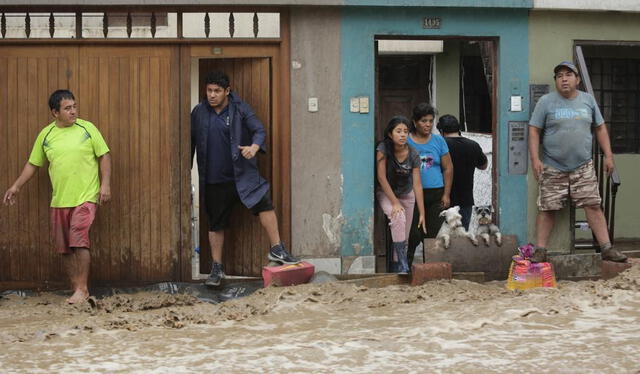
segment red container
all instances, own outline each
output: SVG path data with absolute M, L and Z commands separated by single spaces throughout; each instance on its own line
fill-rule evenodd
M 264 283 L 264 287 L 268 287 L 269 285 L 280 286 L 287 286 L 308 283 L 315 271 L 315 267 L 311 264 L 303 261 L 297 264 L 293 264 L 269 267 L 268 265 L 262 268 L 262 275 Z
M 452 266 L 450 263 L 442 262 L 432 262 L 434 263 L 413 264 L 412 269 L 411 286 L 418 286 L 428 281 L 440 279 L 452 279 Z

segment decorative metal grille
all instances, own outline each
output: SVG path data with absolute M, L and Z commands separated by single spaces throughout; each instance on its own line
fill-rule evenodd
M 139 39 L 172 38 L 254 38 L 280 38 L 280 13 L 236 12 L 174 13 L 154 12 L 90 12 L 68 13 L 57 12 L 39 13 L 0 12 L 0 39 L 37 39 L 70 38 L 100 39 L 109 38 Z M 180 17 L 183 30 L 178 30 Z M 76 22 L 81 22 L 78 28 Z

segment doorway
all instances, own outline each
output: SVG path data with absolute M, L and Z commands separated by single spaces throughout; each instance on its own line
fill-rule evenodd
M 474 185 L 474 198 L 476 205 L 492 205 L 496 211 L 497 176 L 492 167 L 496 157 L 495 147 L 496 127 L 496 62 L 497 40 L 492 38 L 463 38 L 449 37 L 438 40 L 415 39 L 386 36 L 377 36 L 376 41 L 376 108 L 375 143 L 383 139 L 383 132 L 388 120 L 392 117 L 400 114 L 410 118 L 414 106 L 421 102 L 431 103 L 437 110 L 437 115 L 451 114 L 458 118 L 463 129 L 463 136 L 473 139 L 480 144 L 489 161 L 487 170 L 476 170 Z M 374 211 L 374 252 L 376 256 L 376 272 L 386 272 L 387 250 L 392 243 L 386 219 L 376 200 Z M 434 126 L 434 133 L 438 133 Z
M 222 57 L 212 53 L 212 49 L 203 47 L 191 47 L 191 106 L 204 99 L 205 86 L 204 81 L 208 72 L 217 70 L 224 71 L 229 77 L 232 92 L 250 105 L 265 127 L 267 154 L 257 154 L 260 173 L 271 185 L 270 193 L 278 219 L 281 239 L 290 245 L 289 164 L 289 128 L 282 120 L 283 112 L 281 105 L 285 94 L 279 81 L 281 72 L 274 68 L 279 66 L 279 47 L 273 46 L 250 49 L 243 47 L 225 46 Z M 257 217 L 253 216 L 242 204 L 238 204 L 232 213 L 230 227 L 225 233 L 225 241 L 223 249 L 223 262 L 226 274 L 240 276 L 260 276 L 262 267 L 267 264 L 267 251 L 270 245 L 268 237 Z M 198 189 L 197 175 L 191 175 L 197 197 L 195 218 L 198 231 L 196 245 L 199 249 L 199 262 L 196 270 L 201 274 L 209 274 L 211 267 L 211 251 L 208 238 L 208 219 Z M 197 173 L 197 168 L 193 168 L 192 173 Z

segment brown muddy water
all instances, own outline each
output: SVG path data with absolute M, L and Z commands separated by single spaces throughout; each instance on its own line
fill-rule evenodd
M 50 294 L 23 298 L 14 295 L 0 299 L 0 373 L 198 373 L 202 372 L 339 373 L 640 373 L 640 266 L 635 266 L 616 278 L 606 281 L 560 282 L 558 289 L 539 289 L 523 292 L 507 291 L 503 282 L 480 284 L 463 281 L 440 281 L 413 288 L 405 285 L 374 289 L 338 283 L 262 289 L 248 297 L 216 305 L 203 303 L 191 296 L 150 293 L 112 296 L 81 307 L 64 305 L 64 297 Z

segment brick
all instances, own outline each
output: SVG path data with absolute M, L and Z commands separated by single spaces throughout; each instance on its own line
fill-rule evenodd
M 621 263 L 609 261 L 602 261 L 602 268 L 601 275 L 603 279 L 609 279 L 614 277 L 633 266 L 638 266 L 640 263 L 640 259 L 629 258 L 627 263 Z
M 308 283 L 314 273 L 315 269 L 312 264 L 303 261 L 302 263 L 296 264 L 276 266 L 263 266 L 262 273 L 265 288 L 270 285 L 277 286 L 288 286 L 306 283 Z
M 428 281 L 442 279 L 452 279 L 452 267 L 450 263 L 442 262 L 431 262 L 433 263 L 415 264 L 412 265 L 412 270 L 411 285 L 416 286 L 421 285 Z

